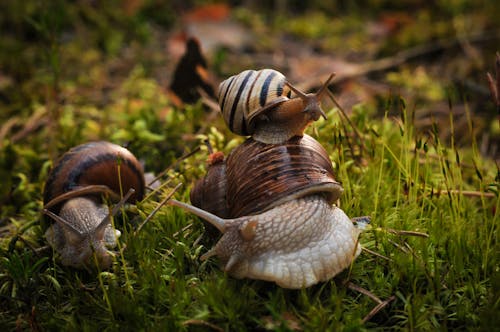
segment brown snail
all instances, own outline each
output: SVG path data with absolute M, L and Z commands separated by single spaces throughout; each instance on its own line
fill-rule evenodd
M 94 266 L 94 258 L 101 269 L 106 269 L 111 265 L 113 253 L 107 249 L 116 246 L 116 240 L 120 233 L 111 226 L 110 219 L 125 202 L 135 202 L 143 198 L 145 187 L 143 169 L 140 163 L 130 151 L 118 145 L 103 141 L 97 141 L 84 144 L 74 147 L 61 156 L 52 169 L 46 182 L 43 196 L 44 204 L 44 213 L 54 221 L 47 230 L 45 235 L 49 243 L 59 255 L 63 265 L 89 269 Z M 102 195 L 107 195 L 114 201 L 119 201 L 111 212 L 103 200 Z
M 342 187 L 334 178 L 330 159 L 323 147 L 309 135 L 294 137 L 283 144 L 264 144 L 251 138 L 231 152 L 225 162 L 217 162 L 217 172 L 208 173 L 207 177 L 225 176 L 225 181 L 204 178 L 196 184 L 191 195 L 192 203 L 199 208 L 172 200 L 170 204 L 181 207 L 199 216 L 214 225 L 223 235 L 217 244 L 202 259 L 215 255 L 223 262 L 225 271 L 238 278 L 251 278 L 272 281 L 285 288 L 303 288 L 330 279 L 351 264 L 361 249 L 357 240 L 359 231 L 341 209 L 331 204 L 342 194 Z M 225 201 L 225 219 L 216 216 L 210 200 L 221 201 L 221 194 Z M 211 191 L 211 185 L 226 185 L 225 194 L 218 188 L 212 191 L 214 195 L 203 194 Z
M 246 70 L 223 81 L 219 86 L 218 99 L 223 117 L 230 130 L 239 135 L 251 135 L 255 140 L 265 143 L 282 143 L 294 136 L 302 136 L 305 129 L 312 121 L 318 120 L 322 115 L 326 120 L 326 116 L 320 105 L 320 100 L 332 78 L 333 73 L 317 93 L 303 93 L 286 80 L 285 76 L 276 70 L 268 69 L 256 70 Z M 291 91 L 296 93 L 298 97 L 290 98 Z

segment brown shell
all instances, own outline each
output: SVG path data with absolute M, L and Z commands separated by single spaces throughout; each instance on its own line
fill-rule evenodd
M 278 205 L 296 198 L 313 194 L 323 194 L 330 204 L 338 199 L 343 191 L 342 185 L 334 179 L 332 164 L 326 151 L 314 138 L 305 135 L 301 137 L 295 137 L 283 144 L 266 144 L 258 142 L 250 138 L 234 150 L 228 157 L 226 162 L 227 182 L 227 202 L 229 209 L 229 218 L 235 218 L 246 215 L 261 213 Z
M 104 185 L 110 188 L 115 193 L 120 194 L 120 184 L 124 195 L 131 188 L 135 189 L 135 193 L 130 197 L 129 202 L 134 202 L 143 198 L 145 189 L 145 183 L 143 169 L 141 165 L 134 155 L 127 149 L 115 144 L 104 141 L 98 141 L 83 144 L 75 147 L 66 152 L 55 164 L 49 175 L 45 185 L 43 197 L 44 201 L 44 205 L 60 195 L 71 191 L 75 189 L 91 185 Z M 59 206 L 55 206 L 51 211 L 58 213 Z
M 195 183 L 190 193 L 190 200 L 193 205 L 206 211 L 214 214 L 222 218 L 228 218 L 228 209 L 226 199 L 226 188 L 227 184 L 226 179 L 226 165 L 224 159 L 224 155 L 219 152 L 209 155 L 208 167 L 206 175 Z

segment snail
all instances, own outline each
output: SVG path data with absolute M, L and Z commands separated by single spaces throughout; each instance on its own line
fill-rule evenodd
M 334 75 L 330 76 L 317 93 L 303 93 L 286 80 L 285 76 L 276 70 L 268 69 L 256 70 L 246 70 L 225 80 L 219 85 L 218 94 L 219 105 L 226 124 L 233 133 L 244 136 L 251 135 L 255 140 L 265 143 L 282 143 L 294 136 L 302 136 L 305 129 L 310 123 L 326 116 L 320 105 L 320 101 Z M 292 90 L 298 96 L 290 99 Z
M 45 184 L 43 196 L 44 204 L 44 214 L 48 216 L 54 221 L 46 231 L 45 236 L 48 242 L 60 256 L 62 265 L 91 269 L 96 261 L 99 268 L 104 269 L 109 268 L 112 262 L 113 253 L 107 249 L 116 247 L 116 241 L 120 233 L 112 227 L 110 220 L 125 202 L 135 202 L 143 198 L 145 187 L 143 169 L 140 163 L 130 151 L 118 145 L 104 141 L 97 141 L 84 144 L 74 147 L 61 156 L 52 169 Z M 106 195 L 115 201 L 119 201 L 111 212 L 101 196 Z
M 196 183 L 191 195 L 192 206 L 171 199 L 170 204 L 186 209 L 204 219 L 217 228 L 223 235 L 214 248 L 205 254 L 202 259 L 215 255 L 223 262 L 225 271 L 238 278 L 251 278 L 272 281 L 285 288 L 303 288 L 331 278 L 350 265 L 360 252 L 361 248 L 358 243 L 359 230 L 341 209 L 331 204 L 339 198 L 343 190 L 340 184 L 333 178 L 333 169 L 328 155 L 322 146 L 309 135 L 294 137 L 282 144 L 265 144 L 250 138 L 230 153 L 227 160 L 215 162 L 216 172 L 208 172 L 207 176 Z M 211 201 L 225 201 L 224 219 L 216 215 L 217 211 Z M 226 186 L 225 190 L 210 187 L 221 183 Z M 225 181 L 217 180 L 225 174 Z

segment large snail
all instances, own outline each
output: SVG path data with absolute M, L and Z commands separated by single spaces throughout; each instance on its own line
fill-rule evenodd
M 120 233 L 111 226 L 110 219 L 126 201 L 133 202 L 143 199 L 145 187 L 143 170 L 141 165 L 132 153 L 119 145 L 103 141 L 83 144 L 75 147 L 66 152 L 56 163 L 50 173 L 46 182 L 43 196 L 44 202 L 44 212 L 55 222 L 50 225 L 45 234 L 48 242 L 60 256 L 62 264 L 79 268 L 91 269 L 97 263 L 100 269 L 106 269 L 111 265 L 113 253 L 107 249 L 116 247 L 116 240 Z M 115 201 L 119 201 L 111 212 L 103 200 L 102 195 L 106 195 Z
M 181 207 L 199 216 L 214 225 L 223 235 L 215 247 L 201 258 L 217 255 L 223 263 L 225 271 L 234 276 L 273 281 L 284 288 L 303 288 L 330 279 L 351 264 L 361 250 L 358 240 L 359 231 L 341 209 L 331 204 L 342 194 L 342 187 L 334 178 L 330 159 L 323 147 L 309 135 L 294 137 L 283 144 L 264 144 L 251 138 L 231 152 L 226 161 L 219 159 L 210 167 L 206 177 L 197 182 L 191 194 L 192 203 L 198 208 L 173 200 L 169 203 Z M 212 203 L 225 201 L 224 210 Z M 228 219 L 221 218 L 211 213 L 221 214 Z M 221 184 L 226 186 L 225 190 L 219 189 Z M 218 179 L 225 176 L 225 180 Z
M 318 120 L 320 116 L 327 118 L 320 105 L 320 101 L 333 77 L 332 74 L 316 94 L 304 94 L 286 80 L 285 76 L 276 70 L 268 69 L 257 70 L 246 70 L 225 80 L 219 85 L 218 98 L 223 117 L 230 130 L 239 135 L 251 135 L 255 140 L 265 143 L 282 143 L 294 136 L 302 136 L 305 128 L 313 121 Z M 298 96 L 294 98 L 290 98 L 292 90 Z

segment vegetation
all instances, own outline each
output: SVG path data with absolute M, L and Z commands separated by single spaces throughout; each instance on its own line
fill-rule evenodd
M 427 49 L 418 57 L 377 70 L 363 72 L 371 81 L 378 80 L 390 87 L 379 92 L 364 88 L 348 78 L 335 87 L 334 95 L 346 92 L 367 97 L 345 108 L 326 99 L 328 121 L 321 120 L 307 130 L 326 147 L 345 190 L 339 204 L 349 216 L 371 215 L 371 224 L 359 238 L 364 250 L 351 267 L 330 281 L 302 290 L 288 290 L 263 281 L 234 279 L 224 274 L 215 258 L 203 262 L 198 258 L 215 243 L 207 237 L 200 219 L 167 205 L 136 233 L 138 226 L 179 183 L 183 184 L 174 197 L 187 203 L 192 183 L 204 174 L 208 152 L 202 141 L 208 138 L 214 148 L 226 154 L 244 139 L 231 134 L 220 119 L 201 102 L 177 105 L 166 89 L 174 68 L 162 42 L 180 21 L 175 12 L 184 9 L 180 2 L 134 1 L 96 3 L 89 1 L 57 1 L 8 1 L 0 3 L 2 35 L 0 46 L 0 197 L 0 325 L 3 330 L 231 330 L 323 331 L 330 330 L 492 330 L 499 327 L 500 297 L 500 248 L 499 239 L 500 211 L 498 151 L 482 145 L 494 145 L 500 133 L 496 110 L 487 90 L 486 71 L 494 72 L 494 47 L 498 47 L 498 5 L 493 2 L 440 1 L 428 8 L 423 1 L 407 1 L 403 8 L 380 1 L 366 1 L 350 5 L 332 1 L 331 7 L 315 1 L 301 14 L 299 1 L 290 1 L 288 10 L 276 5 L 277 15 L 272 20 L 268 7 L 259 12 L 244 6 L 231 9 L 231 17 L 261 37 L 250 56 L 241 50 L 216 49 L 210 56 L 212 75 L 221 78 L 238 71 L 251 57 L 256 61 L 284 39 L 297 39 L 321 54 L 335 53 L 367 63 L 437 40 L 458 39 L 468 56 L 456 56 L 457 42 Z M 113 221 L 122 234 L 115 262 L 110 270 L 91 273 L 62 266 L 51 249 L 45 249 L 42 193 L 47 175 L 57 157 L 74 145 L 101 138 L 126 146 L 144 163 L 146 171 L 156 174 L 165 171 L 160 188 Z M 382 17 L 398 25 L 392 33 L 376 41 L 358 28 L 369 19 Z M 364 288 L 384 302 L 380 303 L 355 288 Z M 422 109 L 440 108 L 433 114 L 422 114 Z M 415 15 L 403 14 L 407 5 L 414 9 Z M 180 158 L 200 146 L 200 150 L 186 158 Z M 184 6 L 202 5 L 197 0 Z M 380 312 L 369 314 L 379 304 Z

